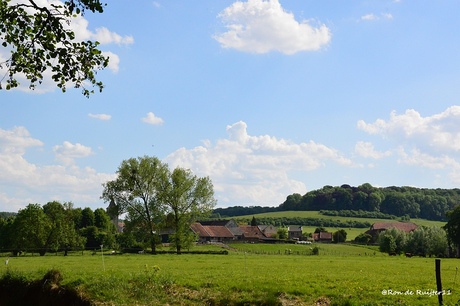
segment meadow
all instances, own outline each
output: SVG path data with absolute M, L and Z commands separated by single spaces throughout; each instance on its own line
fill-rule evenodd
M 247 215 L 232 217 L 236 220 L 241 219 L 246 219 L 251 220 L 253 216 L 257 219 L 258 218 L 295 218 L 309 218 L 333 220 L 346 221 L 366 221 L 370 223 L 381 222 L 387 222 L 392 220 L 387 219 L 365 218 L 351 217 L 333 216 L 323 215 L 318 211 L 280 211 L 278 212 L 271 212 L 252 215 Z M 417 218 L 409 220 L 417 225 L 430 226 L 438 226 L 440 227 L 446 224 L 446 222 L 421 219 L 416 219 Z
M 236 221 L 241 220 L 251 220 L 253 216 L 257 219 L 264 218 L 307 218 L 331 220 L 344 222 L 348 221 L 367 222 L 371 224 L 378 222 L 398 221 L 396 220 L 352 217 L 332 216 L 323 215 L 318 211 L 281 211 L 279 212 L 273 212 L 233 217 Z M 353 240 L 355 238 L 360 234 L 365 232 L 369 229 L 367 228 L 339 227 L 325 227 L 326 230 L 330 232 L 334 232 L 343 228 L 347 233 L 347 241 Z M 412 219 L 409 221 L 421 226 L 426 226 L 430 227 L 433 226 L 440 227 L 444 226 L 447 222 L 436 221 L 421 219 Z M 303 232 L 309 233 L 313 233 L 318 226 L 303 226 Z
M 61 254 L 41 257 L 28 255 L 10 258 L 8 264 L 2 267 L 4 271 L 29 279 L 40 279 L 50 269 L 59 270 L 63 277 L 61 285 L 74 288 L 83 296 L 87 297 L 97 305 L 437 305 L 434 258 L 391 256 L 378 252 L 374 247 L 366 247 L 347 244 L 279 245 L 231 243 L 228 255 L 184 254 L 180 255 L 168 254 L 157 255 L 143 254 L 103 255 L 99 253 L 95 255 L 76 253 L 66 257 Z M 444 305 L 455 305 L 460 299 L 458 287 L 458 259 L 441 259 L 441 270 L 443 289 L 449 290 L 444 297 Z M 220 246 L 200 246 L 195 249 L 220 249 Z M 311 248 L 319 247 L 319 255 L 310 255 Z

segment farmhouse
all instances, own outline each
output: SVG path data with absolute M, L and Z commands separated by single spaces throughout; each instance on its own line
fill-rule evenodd
M 200 224 L 204 226 L 223 226 L 227 228 L 233 235 L 235 240 L 239 240 L 243 239 L 243 232 L 242 230 L 234 220 L 211 220 L 209 221 L 199 221 Z
M 270 237 L 264 234 L 264 232 L 257 226 L 243 225 L 239 226 L 234 220 L 212 220 L 210 221 L 202 221 L 192 224 L 190 228 L 193 232 L 197 234 L 199 238 L 199 242 L 230 242 L 234 240 L 242 240 L 252 242 L 260 242 L 258 241 L 272 242 L 276 239 Z M 267 230 L 267 233 L 276 232 L 276 228 L 271 225 L 263 227 Z
M 312 236 L 314 241 L 317 242 L 332 242 L 332 233 L 328 232 L 322 232 L 324 231 L 317 233 L 313 233 Z
M 243 235 L 243 240 L 248 241 L 255 242 L 265 239 L 266 237 L 263 233 L 259 228 L 258 226 L 253 226 L 248 225 L 244 226 L 240 226 L 241 231 L 242 229 Z
M 227 227 L 219 225 L 211 226 L 207 225 L 203 225 L 199 223 L 193 223 L 190 227 L 193 232 L 199 236 L 199 242 L 228 242 L 234 240 L 235 238 L 233 234 Z
M 296 225 L 294 226 L 289 226 L 288 229 L 288 239 L 302 239 L 302 226 L 298 226 Z
M 273 237 L 275 237 L 277 233 L 277 228 L 272 225 L 258 225 L 259 230 L 267 237 L 275 238 Z

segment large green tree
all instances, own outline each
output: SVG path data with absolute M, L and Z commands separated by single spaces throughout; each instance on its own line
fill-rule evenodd
M 155 157 L 143 156 L 145 157 L 131 158 L 122 162 L 117 171 L 117 178 L 104 184 L 104 189 L 102 197 L 106 202 L 114 201 L 121 213 L 127 212 L 130 220 L 136 220 L 136 225 L 141 228 L 149 237 L 152 253 L 156 253 L 156 244 L 159 239 L 158 235 L 161 223 L 164 221 L 165 207 L 161 201 L 160 196 L 160 182 L 167 181 L 169 171 L 168 166 Z
M 450 244 L 456 247 L 457 253 L 457 257 L 460 256 L 460 205 L 457 205 L 453 210 L 449 211 L 446 215 L 448 219 L 447 223 L 444 227 L 447 233 L 447 237 Z
M 176 168 L 167 176 L 167 180 L 161 182 L 160 196 L 162 201 L 167 207 L 172 216 L 170 226 L 172 226 L 174 233 L 172 236 L 172 244 L 176 249 L 177 253 L 180 254 L 182 249 L 188 246 L 197 239 L 190 230 L 190 225 L 198 219 L 205 217 L 210 215 L 216 203 L 214 196 L 213 186 L 209 177 L 205 177 L 201 178 L 196 176 L 189 170 L 181 168 Z
M 31 249 L 39 252 L 40 256 L 44 256 L 51 242 L 50 235 L 52 224 L 39 204 L 30 204 L 25 208 L 20 210 L 14 221 L 14 232 L 15 232 L 13 244 L 13 248 L 18 250 Z
M 33 0 L 23 1 L 0 0 L 0 43 L 10 55 L 6 60 L 0 61 L 0 69 L 4 69 L 4 74 L 0 76 L 0 90 L 4 82 L 6 90 L 19 86 L 18 76 L 22 75 L 30 82 L 29 87 L 33 89 L 44 80 L 45 71 L 50 71 L 53 80 L 64 93 L 69 82 L 76 88 L 81 88 L 84 96 L 88 97 L 94 90 L 87 89 L 88 85 L 102 92 L 103 86 L 102 82 L 96 80 L 97 70 L 104 69 L 108 64 L 108 60 L 98 48 L 99 43 L 95 41 L 76 41 L 74 32 L 71 28 L 72 21 L 78 14 L 82 14 L 87 11 L 103 13 L 104 4 L 98 0 L 69 0 L 61 2 L 47 2 Z
M 36 250 L 41 256 L 45 255 L 48 250 L 64 250 L 65 254 L 72 248 L 84 246 L 84 239 L 78 235 L 74 224 L 72 211 L 73 207 L 72 203 L 66 203 L 62 204 L 58 202 L 54 201 L 46 204 L 42 207 L 38 204 L 29 204 L 26 208 L 19 211 L 14 221 L 13 226 L 15 234 L 13 238 L 13 249 L 21 250 L 26 249 Z

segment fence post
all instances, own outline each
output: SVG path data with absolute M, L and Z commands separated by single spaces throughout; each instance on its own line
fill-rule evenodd
M 443 303 L 442 291 L 441 274 L 441 268 L 440 270 L 441 264 L 441 260 L 439 259 L 435 259 L 436 280 L 437 288 L 437 292 L 439 305 L 442 305 Z

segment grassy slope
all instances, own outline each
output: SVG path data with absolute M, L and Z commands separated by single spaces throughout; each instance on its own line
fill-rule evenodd
M 312 305 L 321 297 L 343 305 L 437 305 L 437 296 L 416 295 L 416 290 L 431 290 L 436 288 L 434 273 L 434 258 L 419 258 L 391 257 L 365 248 L 350 245 L 320 244 L 320 256 L 286 255 L 258 255 L 253 251 L 268 251 L 275 248 L 290 248 L 294 251 L 309 248 L 308 246 L 290 245 L 234 244 L 239 251 L 231 251 L 229 255 L 161 255 L 157 256 L 136 254 L 104 257 L 104 266 L 102 262 L 102 256 L 74 255 L 66 257 L 51 255 L 43 257 L 11 257 L 8 269 L 20 271 L 40 278 L 48 268 L 58 268 L 63 275 L 65 283 L 74 285 L 105 305 L 155 305 L 187 303 L 183 305 L 201 305 L 205 303 L 219 305 L 236 304 L 257 305 L 270 300 L 284 299 L 304 302 L 296 305 Z M 443 285 L 445 289 L 454 288 L 453 295 L 444 297 L 445 305 L 452 305 L 460 299 L 460 295 L 455 285 L 458 262 L 456 259 L 443 259 L 441 264 Z M 414 295 L 381 295 L 384 289 L 404 292 L 408 290 L 414 291 Z
M 369 222 L 371 224 L 382 221 L 394 222 L 397 220 L 384 219 L 362 218 L 347 217 L 335 216 L 328 216 L 320 214 L 319 211 L 284 211 L 282 212 L 274 212 L 264 213 L 252 215 L 248 215 L 233 217 L 236 220 L 243 219 L 247 219 L 251 220 L 253 216 L 257 219 L 258 218 L 292 218 L 296 217 L 301 218 L 312 218 L 332 220 L 349 221 Z M 444 226 L 446 222 L 426 220 L 422 219 L 411 219 L 411 223 L 412 222 L 420 226 L 435 226 L 440 227 Z M 348 233 L 347 234 L 347 241 L 352 240 L 357 236 L 362 233 L 363 233 L 368 229 L 358 228 L 343 228 Z M 304 232 L 310 233 L 313 232 L 317 228 L 314 226 L 303 226 Z M 331 228 L 326 228 L 326 230 L 333 232 L 341 228 L 333 228 L 329 227 Z

